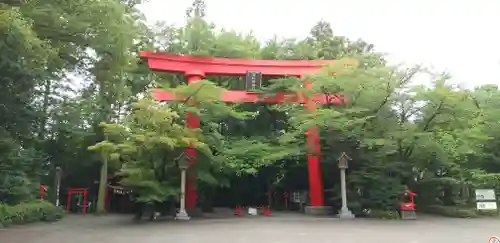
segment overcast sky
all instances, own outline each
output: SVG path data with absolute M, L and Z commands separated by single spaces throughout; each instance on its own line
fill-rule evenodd
M 388 53 L 389 60 L 394 63 L 422 63 L 433 66 L 440 71 L 449 71 L 454 77 L 454 81 L 471 87 L 480 84 L 491 83 L 500 84 L 500 1 L 490 0 L 462 0 L 458 1 L 446 0 L 320 0 L 205 0 L 207 7 L 207 18 L 219 27 L 229 28 L 244 32 L 253 31 L 258 38 L 265 40 L 274 36 L 303 38 L 317 21 L 323 19 L 331 23 L 335 34 L 355 38 L 361 38 L 375 45 L 378 51 Z M 192 0 L 150 0 L 141 7 L 151 24 L 159 20 L 182 25 L 185 18 L 185 11 L 191 4 Z

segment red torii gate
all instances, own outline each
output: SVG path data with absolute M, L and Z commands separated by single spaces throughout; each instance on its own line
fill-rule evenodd
M 259 71 L 264 76 L 280 77 L 285 76 L 292 76 L 301 77 L 305 74 L 317 72 L 324 65 L 331 64 L 333 60 L 252 60 L 219 58 L 184 56 L 161 53 L 142 52 L 140 56 L 148 61 L 149 67 L 153 70 L 158 71 L 184 74 L 190 85 L 204 78 L 208 75 L 233 76 L 245 76 L 248 71 Z M 327 97 L 322 94 L 318 94 L 307 100 L 297 94 L 285 93 L 278 93 L 273 97 L 262 97 L 258 94 L 245 91 L 230 90 L 223 93 L 219 100 L 226 102 L 243 103 L 272 103 L 295 102 L 306 104 L 305 109 L 312 111 L 316 110 L 316 104 L 324 104 L 331 103 L 340 104 L 346 101 L 343 96 Z M 314 127 L 308 130 L 306 134 L 309 152 L 308 159 L 308 167 L 310 194 L 310 203 L 311 213 L 323 211 L 325 207 L 321 167 L 319 163 L 320 146 L 318 129 Z M 192 210 L 196 208 L 196 178 L 191 171 L 186 186 L 186 208 Z M 156 89 L 154 96 L 157 101 L 163 101 L 182 100 L 183 98 L 171 93 Z M 196 114 L 188 113 L 186 122 L 188 128 L 198 128 L 200 121 Z M 185 152 L 192 158 L 190 165 L 196 164 L 197 150 L 189 149 Z M 306 82 L 303 87 L 311 88 L 313 84 Z

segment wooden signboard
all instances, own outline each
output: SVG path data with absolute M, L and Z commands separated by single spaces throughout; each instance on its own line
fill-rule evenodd
M 251 92 L 260 89 L 262 84 L 262 73 L 259 71 L 248 71 L 246 77 L 246 90 Z

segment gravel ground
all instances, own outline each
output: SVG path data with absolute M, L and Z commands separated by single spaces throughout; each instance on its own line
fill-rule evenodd
M 117 215 L 103 216 L 70 216 L 59 222 L 51 224 L 37 224 L 0 230 L 0 243 L 54 243 L 58 242 L 79 243 L 200 243 L 248 243 L 252 242 L 265 243 L 289 243 L 308 242 L 321 243 L 325 242 L 352 243 L 362 242 L 385 243 L 438 243 L 443 242 L 464 243 L 469 242 L 477 243 L 488 242 L 489 236 L 500 235 L 500 219 L 454 219 L 435 217 L 420 217 L 415 221 L 399 221 L 360 219 L 345 221 L 332 218 L 315 218 L 306 216 L 286 214 L 288 215 L 274 215 L 270 217 L 201 219 L 184 222 L 178 222 L 171 220 L 164 220 L 152 222 L 133 223 L 130 216 Z

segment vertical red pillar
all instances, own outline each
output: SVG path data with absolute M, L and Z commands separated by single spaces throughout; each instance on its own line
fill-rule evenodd
M 306 141 L 308 149 L 308 167 L 310 195 L 310 206 L 315 207 L 324 206 L 324 196 L 322 174 L 321 167 L 319 162 L 320 158 L 320 142 L 318 128 L 316 127 L 311 127 L 306 133 Z M 305 109 L 313 113 L 316 109 L 316 103 L 310 100 L 306 100 Z M 305 88 L 312 88 L 312 84 L 308 80 L 304 85 Z
M 72 191 L 70 188 L 67 193 L 67 198 L 66 211 L 69 215 L 70 212 L 70 208 L 71 200 Z
M 85 189 L 83 191 L 83 214 L 86 215 L 87 206 L 88 204 L 87 199 L 87 195 L 88 191 L 89 190 Z
M 196 185 L 196 175 L 194 170 L 188 170 L 186 185 L 186 209 L 196 209 L 197 194 Z M 185 77 L 186 77 L 188 81 L 188 85 L 193 85 L 197 81 L 202 80 L 205 76 L 204 72 L 196 71 L 190 71 L 185 73 Z M 186 113 L 186 123 L 188 128 L 199 128 L 200 124 L 199 118 L 196 114 L 190 113 Z M 191 159 L 189 162 L 189 167 L 195 165 L 197 161 L 197 150 L 190 148 L 185 151 L 186 155 L 188 155 Z

